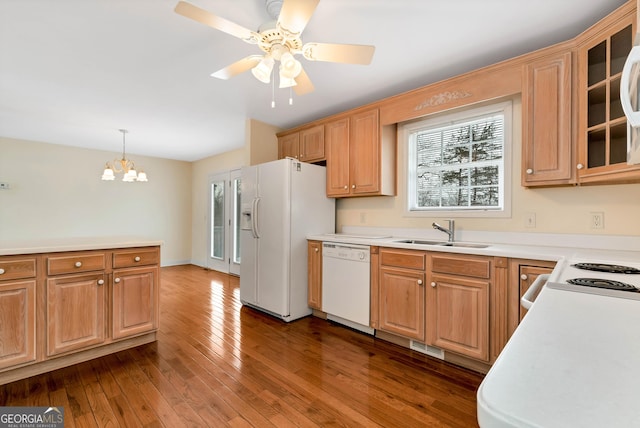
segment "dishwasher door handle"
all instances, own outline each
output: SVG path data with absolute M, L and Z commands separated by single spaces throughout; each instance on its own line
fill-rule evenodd
M 551 274 L 540 274 L 533 283 L 521 298 L 521 304 L 525 309 L 529 310 L 532 306 L 534 302 L 533 296 L 537 295 L 538 291 L 548 280 Z

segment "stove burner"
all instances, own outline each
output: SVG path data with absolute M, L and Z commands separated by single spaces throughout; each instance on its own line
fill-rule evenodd
M 594 278 L 576 278 L 574 279 L 568 279 L 567 282 L 571 284 L 591 287 L 609 289 L 614 290 L 635 292 L 639 292 L 640 290 L 632 285 L 613 280 Z
M 633 274 L 640 274 L 640 269 L 619 265 L 608 264 L 602 263 L 577 263 L 570 266 L 580 269 L 595 271 L 612 273 Z

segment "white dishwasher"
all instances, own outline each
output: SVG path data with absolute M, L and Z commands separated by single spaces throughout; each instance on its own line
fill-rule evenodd
M 369 334 L 373 334 L 375 330 L 369 326 L 370 322 L 370 246 L 331 242 L 323 242 L 322 285 L 322 311 L 326 313 L 328 319 Z

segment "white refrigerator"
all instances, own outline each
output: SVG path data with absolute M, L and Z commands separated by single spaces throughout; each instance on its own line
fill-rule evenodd
M 240 231 L 241 256 L 240 279 L 240 297 L 243 304 L 261 310 L 288 322 L 312 314 L 307 302 L 307 234 L 335 233 L 335 200 L 326 196 L 326 169 L 322 166 L 305 163 L 292 159 L 283 159 L 241 169 L 241 208 Z

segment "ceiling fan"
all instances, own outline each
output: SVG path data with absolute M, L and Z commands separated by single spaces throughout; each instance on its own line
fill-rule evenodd
M 275 62 L 279 61 L 279 88 L 292 87 L 298 96 L 314 91 L 314 86 L 298 60 L 293 56 L 300 54 L 307 60 L 369 65 L 376 47 L 367 45 L 316 43 L 302 43 L 301 34 L 312 16 L 320 0 L 266 0 L 267 10 L 275 21 L 265 24 L 255 32 L 211 13 L 185 1 L 179 1 L 175 9 L 177 13 L 241 39 L 249 44 L 256 44 L 265 53 L 261 55 L 250 55 L 210 75 L 225 80 L 251 69 L 253 75 L 262 82 L 269 83 Z

